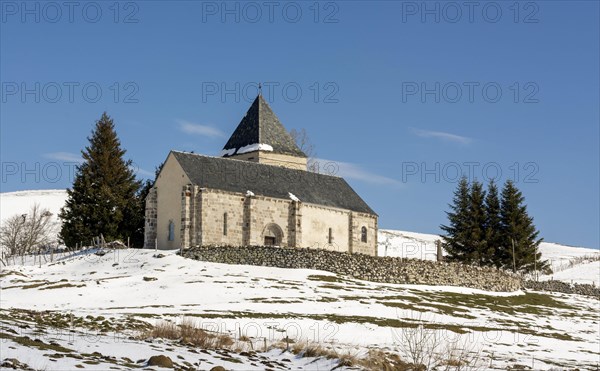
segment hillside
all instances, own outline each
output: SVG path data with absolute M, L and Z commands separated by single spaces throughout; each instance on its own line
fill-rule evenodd
M 67 194 L 66 190 L 32 190 L 30 191 L 23 191 L 0 193 L 0 221 L 4 220 L 16 214 L 21 215 L 27 213 L 34 204 L 38 204 L 43 208 L 48 209 L 53 215 L 55 220 L 57 220 L 57 216 L 61 209 L 64 205 L 67 198 Z
M 415 353 L 407 350 L 407 344 L 423 341 L 421 362 L 430 361 L 432 369 L 446 369 L 446 365 L 467 362 L 472 369 L 504 369 L 511 367 L 597 369 L 599 356 L 598 300 L 582 296 L 541 292 L 495 293 L 461 287 L 383 284 L 357 280 L 323 271 L 209 263 L 182 258 L 172 251 L 125 250 L 110 251 L 101 257 L 93 250 L 71 254 L 60 254 L 41 262 L 26 257 L 24 266 L 18 260 L 0 271 L 0 369 L 10 367 L 52 370 L 77 369 L 134 369 L 146 366 L 151 356 L 166 355 L 179 367 L 207 369 L 219 364 L 230 370 L 293 369 L 322 370 L 381 369 L 380 360 L 410 362 Z M 597 254 L 597 250 L 544 243 L 541 252 L 558 268 L 553 278 L 589 282 L 599 276 L 599 261 L 586 262 L 585 258 Z M 381 255 L 428 259 L 435 259 L 435 235 L 381 229 L 379 237 Z M 35 201 L 56 215 L 66 197 L 64 190 L 1 193 L 2 219 L 17 213 L 25 213 Z M 224 336 L 230 342 L 215 350 L 197 346 L 185 341 L 171 340 L 151 335 L 153 326 L 164 326 L 166 320 L 179 325 L 192 323 L 214 337 Z
M 487 368 L 505 368 L 514 364 L 535 365 L 535 369 L 547 369 L 553 366 L 594 368 L 599 357 L 597 324 L 600 320 L 595 299 L 571 295 L 528 292 L 492 293 L 463 288 L 384 284 L 355 280 L 321 271 L 284 269 L 199 262 L 177 256 L 175 252 L 163 252 L 164 257 L 147 250 L 119 250 L 100 256 L 89 253 L 57 257 L 58 261 L 38 266 L 11 266 L 1 272 L 0 316 L 3 358 L 15 358 L 39 369 L 64 369 L 65 365 L 83 365 L 87 368 L 105 369 L 110 362 L 126 368 L 127 360 L 144 360 L 153 354 L 165 354 L 180 364 L 198 362 L 198 355 L 184 345 L 156 339 L 146 343 L 135 329 L 167 319 L 179 323 L 185 318 L 193 319 L 198 325 L 237 338 L 242 334 L 241 349 L 253 348 L 262 350 L 266 337 L 268 349 L 287 336 L 295 343 L 314 342 L 341 356 L 349 353 L 354 357 L 364 357 L 371 348 L 408 357 L 401 344 L 414 334 L 414 326 L 422 323 L 427 334 L 435 334 L 437 357 L 441 360 L 448 356 L 447 347 L 455 354 Z M 281 369 L 332 369 L 338 361 L 325 358 L 303 358 L 274 349 L 257 354 L 266 362 L 283 362 Z M 204 365 L 221 364 L 230 369 L 256 369 L 246 357 L 234 352 L 225 358 L 240 361 L 223 361 L 215 351 L 202 355 Z M 65 353 L 82 357 L 60 359 Z M 125 347 L 113 340 L 127 341 Z M 32 346 L 41 351 L 29 351 Z M 52 327 L 61 324 L 62 330 Z M 38 337 L 44 344 L 35 343 Z

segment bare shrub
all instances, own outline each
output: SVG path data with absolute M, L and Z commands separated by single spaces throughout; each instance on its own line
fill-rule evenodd
M 401 370 L 403 366 L 411 370 L 452 370 L 457 371 L 477 369 L 480 365 L 478 344 L 467 336 L 456 334 L 453 330 L 445 328 L 443 324 L 439 323 L 435 325 L 435 320 L 431 318 L 424 320 L 421 312 L 413 312 L 411 316 L 414 323 L 406 327 L 392 330 L 398 349 L 398 354 L 402 362 L 398 363 Z
M 307 169 L 312 172 L 319 172 L 318 165 L 315 158 L 316 156 L 315 147 L 307 133 L 306 129 L 303 128 L 299 130 L 293 129 L 289 132 L 292 138 L 299 148 L 301 150 L 307 155 Z
M 483 361 L 480 355 L 480 351 L 474 342 L 470 341 L 468 337 L 462 337 L 453 342 L 447 343 L 442 352 L 437 357 L 438 369 L 442 371 L 463 371 L 478 370 L 483 368 Z
M 2 222 L 0 229 L 0 261 L 5 265 L 9 257 L 20 256 L 29 254 L 57 243 L 56 236 L 58 224 L 52 220 L 52 214 L 46 209 L 42 209 L 38 204 L 34 204 L 31 208 L 28 214 L 15 215 Z
M 441 340 L 439 335 L 435 330 L 427 329 L 421 322 L 415 327 L 411 327 L 403 328 L 398 332 L 399 340 L 400 353 L 403 358 L 407 360 L 420 370 L 426 370 L 432 367 L 435 360 L 435 354 L 439 351 L 441 344 Z

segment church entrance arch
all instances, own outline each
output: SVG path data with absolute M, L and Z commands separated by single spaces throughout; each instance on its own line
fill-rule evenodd
M 264 230 L 262 235 L 263 237 L 263 241 L 265 246 L 280 246 L 283 238 L 283 231 L 277 224 L 271 223 L 266 226 Z

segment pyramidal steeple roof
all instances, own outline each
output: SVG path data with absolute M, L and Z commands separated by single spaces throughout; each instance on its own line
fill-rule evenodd
M 307 157 L 305 153 L 300 150 L 289 133 L 281 123 L 261 94 L 259 94 L 250 107 L 247 112 L 223 148 L 221 155 L 226 157 L 244 153 L 253 152 L 258 150 L 301 157 Z

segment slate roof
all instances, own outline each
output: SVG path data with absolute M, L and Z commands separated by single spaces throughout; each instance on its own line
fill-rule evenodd
M 262 95 L 258 95 L 222 150 L 238 149 L 253 144 L 269 144 L 273 149 L 273 153 L 284 154 L 300 157 L 307 157 L 305 153 L 298 148 L 293 139 L 274 113 Z
M 350 186 L 343 178 L 300 170 L 239 160 L 206 156 L 195 154 L 175 151 L 171 151 L 193 184 L 202 187 L 246 194 L 248 190 L 258 195 L 290 200 L 290 192 L 303 202 L 377 215 Z

